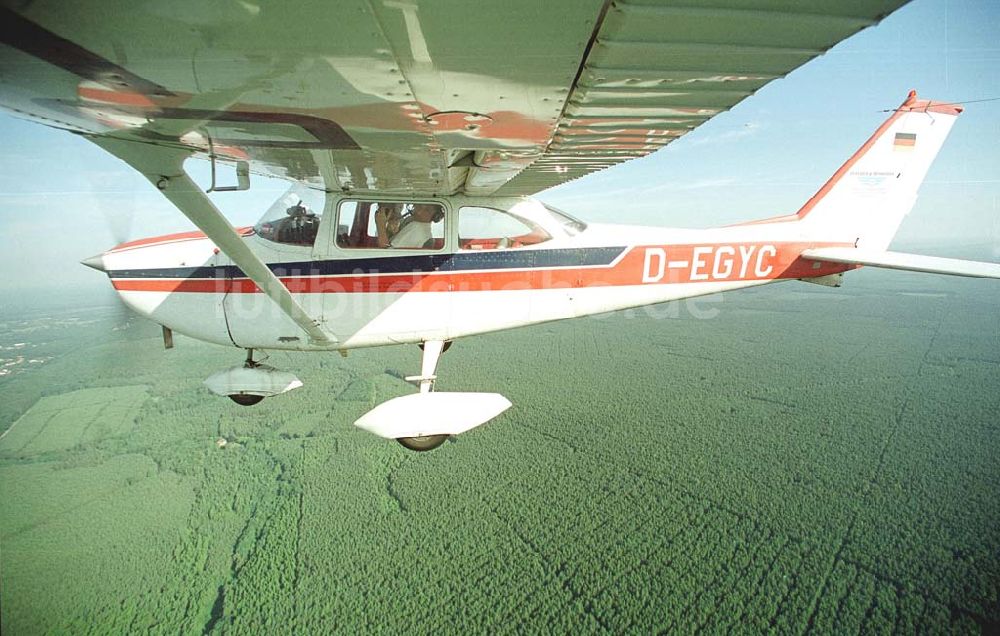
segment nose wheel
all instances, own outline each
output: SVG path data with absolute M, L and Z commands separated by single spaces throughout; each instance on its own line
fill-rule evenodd
M 260 403 L 264 398 L 278 395 L 302 386 L 302 382 L 293 374 L 277 370 L 270 366 L 254 361 L 252 349 L 248 349 L 245 363 L 241 366 L 233 367 L 216 372 L 206 379 L 204 384 L 213 394 L 230 398 L 236 404 L 247 407 Z
M 256 394 L 242 393 L 234 393 L 227 396 L 235 403 L 242 406 L 253 406 L 261 402 L 265 396 Z M 253 369 L 258 367 L 260 364 L 253 360 L 253 348 L 247 349 L 247 356 L 244 364 L 244 368 L 249 369 Z

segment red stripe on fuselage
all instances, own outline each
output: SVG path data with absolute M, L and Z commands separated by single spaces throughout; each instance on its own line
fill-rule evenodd
M 630 248 L 617 264 L 603 267 L 478 270 L 453 272 L 371 273 L 328 276 L 290 276 L 279 279 L 291 292 L 305 294 L 342 293 L 381 293 L 528 290 L 706 282 L 730 282 L 817 277 L 846 271 L 856 266 L 813 261 L 800 258 L 802 250 L 819 247 L 846 246 L 842 243 L 725 243 L 709 245 L 642 246 Z M 260 293 L 251 279 L 186 279 L 132 278 L 112 280 L 114 288 L 121 291 L 182 292 L 197 293 Z
M 107 253 L 112 253 L 124 251 L 142 247 L 148 247 L 154 245 L 162 245 L 186 241 L 206 239 L 206 235 L 202 232 L 198 231 L 190 231 L 140 239 L 123 243 L 111 248 Z M 248 236 L 253 230 L 252 226 L 233 228 L 241 236 Z

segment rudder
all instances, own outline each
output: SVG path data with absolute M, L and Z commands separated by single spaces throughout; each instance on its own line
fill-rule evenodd
M 963 109 L 959 105 L 918 99 L 915 91 L 911 91 L 907 98 L 861 147 L 796 214 L 810 229 L 809 234 L 830 240 L 854 243 L 858 247 L 881 250 L 887 248 L 906 214 L 912 209 L 920 185 L 956 119 Z

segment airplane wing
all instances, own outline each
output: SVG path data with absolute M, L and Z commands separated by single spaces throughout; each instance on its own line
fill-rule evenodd
M 896 9 L 906 0 L 789 1 L 663 0 L 509 0 L 488 3 L 465 0 L 339 0 L 335 3 L 241 0 L 153 2 L 39 0 L 32 2 L 4 2 L 0 12 L 0 105 L 12 114 L 89 136 L 106 148 L 124 142 L 184 150 L 197 156 L 249 161 L 254 171 L 332 190 L 408 194 L 526 195 L 655 151 Z
M 314 342 L 334 346 L 337 340 L 304 310 L 264 263 L 246 248 L 220 211 L 184 172 L 183 163 L 190 156 L 246 162 L 257 172 L 301 182 L 326 191 L 412 195 L 525 195 L 657 150 L 902 5 L 905 0 L 804 0 L 689 0 L 679 7 L 669 0 L 512 0 L 485 2 L 462 0 L 339 0 L 335 3 L 268 0 L 137 2 L 102 0 L 3 2 L 0 8 L 0 106 L 15 115 L 81 134 L 137 169 L 238 265 Z

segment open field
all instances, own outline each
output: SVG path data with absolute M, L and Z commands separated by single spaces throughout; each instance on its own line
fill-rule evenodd
M 0 457 L 27 457 L 74 448 L 90 442 L 97 442 L 126 434 L 131 430 L 146 395 L 146 387 L 125 386 L 78 390 L 58 395 L 41 398 L 33 407 L 6 430 L 0 440 Z
M 819 633 L 997 632 L 1000 620 L 1000 303 L 1000 287 L 992 282 L 863 271 L 838 290 L 793 282 L 701 301 L 549 325 L 459 341 L 441 361 L 439 389 L 502 391 L 516 406 L 500 418 L 428 454 L 415 454 L 354 429 L 350 423 L 375 403 L 412 390 L 398 378 L 419 368 L 415 347 L 357 351 L 349 356 L 274 353 L 268 363 L 298 373 L 306 387 L 248 409 L 210 395 L 199 383 L 212 371 L 241 362 L 241 352 L 179 338 L 176 350 L 162 351 L 157 327 L 139 322 L 116 332 L 111 318 L 74 328 L 87 337 L 60 339 L 45 352 L 51 359 L 0 380 L 0 429 L 13 428 L 0 442 L 0 613 L 4 634 L 252 631 L 263 633 L 447 631 L 695 632 L 700 631 Z

